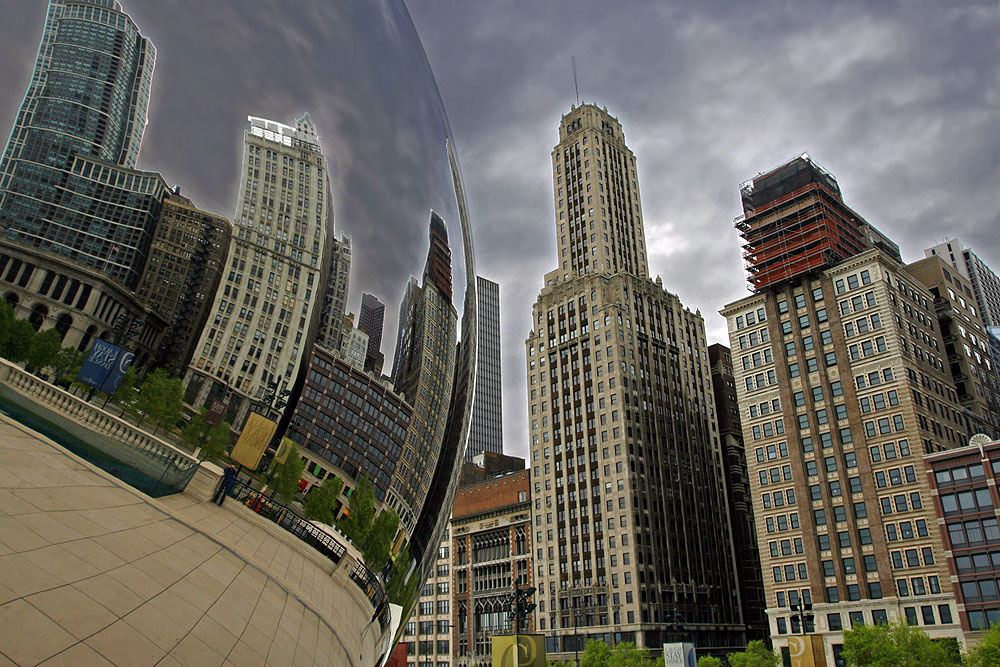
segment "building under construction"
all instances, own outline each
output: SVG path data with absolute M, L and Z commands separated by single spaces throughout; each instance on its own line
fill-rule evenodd
M 817 269 L 825 268 L 876 245 L 898 257 L 898 247 L 876 230 L 844 203 L 836 178 L 818 164 L 807 154 L 803 154 L 778 167 L 740 185 L 744 214 L 736 219 L 735 224 L 743 239 L 742 247 L 749 288 L 755 291 Z

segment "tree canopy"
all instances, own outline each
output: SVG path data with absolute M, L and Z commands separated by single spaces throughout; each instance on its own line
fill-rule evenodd
M 843 657 L 851 666 L 892 667 L 903 665 L 910 667 L 941 667 L 959 664 L 944 645 L 931 639 L 924 631 L 917 627 L 904 624 L 881 624 L 879 625 L 857 625 L 852 629 L 844 632 L 844 648 Z
M 305 465 L 305 461 L 299 453 L 297 447 L 293 446 L 284 462 L 274 465 L 272 469 L 271 484 L 274 490 L 274 495 L 280 500 L 287 503 L 294 500 L 299 488 L 299 484 Z
M 348 514 L 346 518 L 342 519 L 339 526 L 344 533 L 358 548 L 362 548 L 368 536 L 375 515 L 374 500 L 374 489 L 369 478 L 365 475 L 360 482 L 353 490 L 350 495 Z
M 337 505 L 340 493 L 343 487 L 343 480 L 335 474 L 330 474 L 321 484 L 313 487 L 306 497 L 304 504 L 304 510 L 307 518 L 327 524 L 332 525 L 336 517 Z
M 976 647 L 972 649 L 966 654 L 964 664 L 967 667 L 988 667 L 1000 665 L 1000 625 L 994 625 L 991 629 L 984 634 Z

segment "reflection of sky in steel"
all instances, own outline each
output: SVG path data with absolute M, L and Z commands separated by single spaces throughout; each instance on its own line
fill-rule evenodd
M 200 207 L 232 218 L 236 203 L 243 129 L 248 115 L 290 124 L 307 111 L 315 124 L 331 171 L 336 232 L 352 236 L 352 281 L 348 308 L 357 314 L 362 291 L 372 292 L 387 304 L 383 350 L 391 360 L 399 302 L 408 275 L 421 275 L 426 254 L 429 217 L 432 207 L 446 220 L 452 247 L 456 306 L 460 311 L 465 281 L 458 218 L 445 142 L 450 132 L 433 77 L 406 9 L 398 2 L 302 0 L 290 6 L 278 0 L 214 0 L 209 4 L 190 0 L 124 0 L 124 9 L 158 48 L 147 127 L 140 155 L 140 167 L 160 171 Z M 35 34 L 25 39 L 20 63 L 8 61 L 7 68 L 24 67 L 2 78 L 23 77 L 10 83 L 18 103 L 28 79 L 44 19 L 44 3 L 39 3 Z M 8 128 L 13 115 L 0 119 Z

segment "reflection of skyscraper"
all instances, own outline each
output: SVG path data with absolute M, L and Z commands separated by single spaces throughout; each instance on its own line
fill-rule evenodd
M 502 399 L 499 284 L 477 275 L 478 320 L 477 325 L 477 361 L 473 408 L 466 457 L 466 461 L 472 461 L 474 457 L 484 452 L 502 453 Z
M 358 328 L 369 336 L 364 366 L 365 370 L 380 374 L 383 363 L 383 356 L 381 352 L 381 343 L 385 310 L 385 305 L 375 296 L 367 293 L 363 293 L 358 319 Z
M 457 313 L 452 303 L 451 256 L 445 224 L 436 212 L 432 212 L 430 223 L 430 246 L 421 285 L 411 276 L 405 291 L 400 311 L 396 353 L 393 366 L 393 381 L 396 391 L 404 395 L 413 408 L 413 417 L 402 459 L 394 477 L 388 503 L 398 512 L 405 531 L 411 533 L 422 508 L 436 468 L 446 427 L 454 377 L 457 337 Z
M 280 389 L 291 389 L 315 331 L 317 298 L 324 286 L 323 261 L 331 202 L 329 181 L 319 139 L 307 113 L 293 127 L 260 118 L 250 118 L 250 128 L 245 132 L 240 191 L 223 281 L 216 293 L 212 320 L 207 324 L 186 377 L 189 400 L 196 408 L 218 400 L 228 405 L 228 418 L 238 429 L 252 407 L 260 407 L 268 383 L 277 383 Z
M 635 161 L 618 120 L 594 105 L 583 104 L 563 116 L 552 157 L 559 267 L 548 274 L 533 311 L 532 328 L 526 341 L 533 494 L 537 505 L 532 548 L 538 593 L 537 631 L 559 637 L 549 652 L 572 656 L 574 635 L 605 636 L 650 648 L 682 636 L 704 649 L 726 650 L 745 644 L 719 439 L 717 432 L 703 318 L 649 277 Z
M 319 329 L 317 335 L 317 341 L 333 350 L 339 350 L 342 344 L 343 330 L 342 326 L 345 313 L 350 281 L 351 257 L 351 237 L 341 234 L 340 239 L 333 239 L 331 244 L 330 263 L 327 285 L 323 292 Z
M 51 0 L 34 71 L 0 164 L 0 225 L 6 238 L 69 256 L 84 263 L 101 267 L 115 243 L 130 245 L 135 239 L 109 220 L 105 223 L 76 225 L 65 222 L 55 202 L 71 175 L 101 169 L 89 161 L 79 162 L 77 156 L 129 169 L 135 166 L 145 125 L 155 54 L 154 46 L 140 34 L 137 27 L 117 2 L 70 2 Z M 130 190 L 141 177 L 122 171 L 110 185 Z M 100 208 L 99 193 L 87 193 L 96 200 L 76 201 L 74 208 L 95 211 Z
M 155 303 L 160 314 L 167 322 L 169 328 L 157 362 L 175 375 L 182 375 L 193 354 L 195 345 L 203 329 L 220 280 L 228 248 L 232 226 L 227 219 L 198 209 L 191 201 L 177 193 L 168 194 L 164 200 L 145 268 L 136 291 L 138 296 L 148 303 Z

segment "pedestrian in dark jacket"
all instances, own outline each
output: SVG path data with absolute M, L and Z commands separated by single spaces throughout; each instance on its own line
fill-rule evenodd
M 224 474 L 214 498 L 212 500 L 222 507 L 225 498 L 235 483 L 237 475 L 237 471 L 235 466 L 231 464 L 224 469 Z

